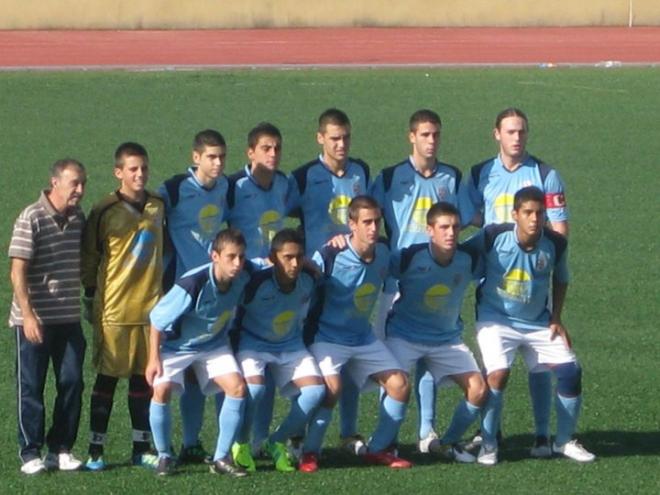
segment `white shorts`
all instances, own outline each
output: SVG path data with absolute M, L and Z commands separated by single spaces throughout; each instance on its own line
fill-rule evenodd
M 454 384 L 450 376 L 473 372 L 480 373 L 479 367 L 470 349 L 463 343 L 432 346 L 414 343 L 398 338 L 388 338 L 385 342 L 396 358 L 402 365 L 405 371 L 409 371 L 420 359 L 424 361 L 435 382 L 444 386 Z
M 323 376 L 338 375 L 343 367 L 346 366 L 346 370 L 356 385 L 363 390 L 379 385 L 373 380 L 369 380 L 370 376 L 377 373 L 390 370 L 403 370 L 398 361 L 382 341 L 377 340 L 370 344 L 361 346 L 349 346 L 324 342 L 315 343 L 310 346 L 310 350 L 319 364 Z
M 178 354 L 164 352 L 161 357 L 163 374 L 154 380 L 154 387 L 160 384 L 168 382 L 173 383 L 175 392 L 180 393 L 184 390 L 185 386 L 184 372 L 188 367 L 192 367 L 202 391 L 205 395 L 212 395 L 221 391 L 212 378 L 232 373 L 240 373 L 240 369 L 229 346 L 224 346 L 209 351 Z
M 519 348 L 528 368 L 531 372 L 546 370 L 548 365 L 576 362 L 576 357 L 573 351 L 566 346 L 563 340 L 558 336 L 554 340 L 550 339 L 551 333 L 549 328 L 532 331 L 521 331 L 508 326 L 486 321 L 476 323 L 477 338 L 486 372 L 490 373 L 497 370 L 510 368 L 515 358 L 515 353 Z
M 306 350 L 290 352 L 280 352 L 274 353 L 246 350 L 238 353 L 238 358 L 245 377 L 258 376 L 264 376 L 267 365 L 282 395 L 289 397 L 295 395 L 298 389 L 291 381 L 310 376 L 322 377 L 313 356 Z

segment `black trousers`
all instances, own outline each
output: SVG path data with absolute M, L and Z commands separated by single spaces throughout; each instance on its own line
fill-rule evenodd
M 39 344 L 31 343 L 25 338 L 22 327 L 15 327 L 17 348 L 16 361 L 18 424 L 18 434 L 21 461 L 26 462 L 41 456 L 41 449 L 44 444 L 45 418 L 44 391 L 49 364 L 52 359 L 57 392 L 53 411 L 52 424 L 45 439 L 49 452 L 57 453 L 71 450 L 76 439 L 81 412 L 83 385 L 83 366 L 86 344 L 80 322 L 43 326 L 43 342 Z

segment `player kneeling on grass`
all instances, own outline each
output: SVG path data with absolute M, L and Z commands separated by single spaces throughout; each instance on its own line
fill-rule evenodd
M 354 382 L 361 387 L 370 379 L 384 387 L 385 394 L 380 402 L 379 422 L 362 459 L 371 464 L 387 465 L 392 468 L 411 468 L 411 463 L 394 455 L 388 448 L 396 439 L 400 425 L 404 418 L 409 392 L 408 380 L 400 365 L 385 344 L 374 336 L 370 321 L 376 301 L 388 272 L 390 253 L 388 247 L 378 239 L 381 217 L 381 209 L 374 199 L 368 196 L 356 196 L 348 207 L 348 223 L 351 233 L 341 249 L 329 245 L 316 252 L 313 258 L 323 273 L 314 306 L 310 313 L 308 327 L 313 339 L 310 349 L 319 364 L 326 386 L 325 400 L 310 422 L 300 467 L 301 471 L 312 472 L 318 470 L 318 457 L 324 436 L 332 417 L 332 411 L 340 395 L 342 386 L 341 370 L 346 366 Z
M 512 216 L 514 223 L 487 226 L 465 243 L 468 248 L 479 252 L 484 276 L 478 290 L 476 331 L 490 390 L 482 421 L 483 442 L 477 460 L 483 465 L 495 465 L 498 460 L 496 433 L 502 409 L 503 394 L 516 352 L 520 350 L 530 370 L 540 367 L 550 368 L 557 380 L 556 396 L 557 432 L 552 448 L 553 452 L 580 462 L 592 462 L 596 457 L 573 439 L 581 404 L 581 370 L 574 353 L 569 335 L 560 318 L 568 286 L 567 239 L 545 227 L 545 195 L 539 188 L 531 186 L 519 190 L 515 195 Z M 547 307 L 551 288 L 552 308 Z
M 174 466 L 174 458 L 171 448 L 171 415 L 169 402 L 172 390 L 181 391 L 184 387 L 184 371 L 191 366 L 204 393 L 209 395 L 221 389 L 226 395 L 218 417 L 219 433 L 211 471 L 237 477 L 246 476 L 246 471 L 232 462 L 229 452 L 242 423 L 246 386 L 228 342 L 228 331 L 237 305 L 249 277 L 250 264 L 245 267 L 245 240 L 241 233 L 233 228 L 220 231 L 213 243 L 211 255 L 212 262 L 185 273 L 159 302 L 150 314 L 151 324 L 149 358 L 146 374 L 147 380 L 154 390 L 150 408 L 150 423 L 159 458 L 156 473 L 161 476 L 170 474 Z
M 403 249 L 398 256 L 393 259 L 391 273 L 398 281 L 401 296 L 394 305 L 387 322 L 386 333 L 387 337 L 386 344 L 406 371 L 421 359 L 437 384 L 448 379 L 458 384 L 467 396 L 457 406 L 448 429 L 440 439 L 435 434 L 427 449 L 459 462 L 474 462 L 476 458 L 457 444 L 467 429 L 477 418 L 487 396 L 487 387 L 471 352 L 462 340 L 463 323 L 460 314 L 465 291 L 476 273 L 478 256 L 469 254 L 458 242 L 460 227 L 460 216 L 457 207 L 445 202 L 438 202 L 431 207 L 426 216 L 430 242 L 415 244 Z
M 303 239 L 294 229 L 284 229 L 276 234 L 271 244 L 270 259 L 272 266 L 253 274 L 245 289 L 243 298 L 238 311 L 236 327 L 239 333 L 238 356 L 247 385 L 249 394 L 244 423 L 237 443 L 232 450 L 236 463 L 252 471 L 256 469 L 249 443 L 250 430 L 265 393 L 265 373 L 267 366 L 282 394 L 292 398 L 290 412 L 276 431 L 272 433 L 264 444 L 264 448 L 272 457 L 277 470 L 283 472 L 295 471 L 285 444 L 289 439 L 304 430 L 309 419 L 323 399 L 325 388 L 316 362 L 303 343 L 302 326 L 316 282 L 316 274 L 303 267 Z

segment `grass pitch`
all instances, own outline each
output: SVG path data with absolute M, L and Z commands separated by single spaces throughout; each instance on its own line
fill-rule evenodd
M 470 166 L 495 153 L 491 132 L 496 112 L 510 105 L 525 109 L 531 121 L 530 151 L 558 168 L 566 183 L 571 214 L 571 283 L 564 316 L 584 369 L 584 405 L 578 438 L 600 458 L 594 464 L 582 466 L 562 459 L 535 461 L 526 454 L 532 441 L 532 422 L 524 369 L 517 365 L 506 397 L 503 428 L 506 436 L 500 464 L 494 468 L 449 464 L 414 454 L 416 410 L 412 404 L 401 434 L 402 452 L 417 463 L 411 471 L 401 472 L 363 466 L 356 460 L 338 453 L 336 420 L 329 432 L 327 454 L 320 472 L 313 475 L 275 473 L 265 461 L 257 474 L 241 481 L 209 475 L 203 467 L 187 467 L 168 480 L 158 480 L 150 473 L 128 466 L 130 435 L 124 385 L 118 388 L 106 456 L 115 466 L 105 473 L 60 473 L 28 479 L 20 474 L 17 456 L 13 332 L 3 333 L 0 357 L 5 365 L 0 380 L 1 413 L 5 421 L 0 425 L 2 493 L 45 493 L 57 490 L 69 493 L 196 493 L 213 491 L 281 493 L 393 493 L 430 491 L 512 493 L 657 493 L 660 483 L 660 400 L 657 393 L 657 364 L 658 280 L 660 276 L 658 176 L 660 95 L 659 69 L 512 69 L 314 70 L 127 73 L 0 73 L 0 177 L 3 188 L 0 246 L 6 254 L 13 219 L 47 182 L 47 167 L 56 159 L 70 155 L 83 161 L 90 171 L 84 210 L 116 186 L 112 177 L 112 153 L 119 142 L 133 139 L 148 147 L 152 163 L 150 186 L 154 190 L 164 179 L 183 170 L 190 161 L 190 143 L 196 131 L 210 127 L 220 129 L 229 143 L 228 174 L 243 165 L 246 133 L 255 123 L 267 119 L 280 127 L 284 135 L 283 170 L 288 171 L 316 156 L 315 131 L 317 114 L 331 105 L 347 111 L 353 123 L 353 154 L 371 164 L 372 173 L 405 157 L 409 151 L 406 135 L 407 117 L 421 106 L 438 110 L 444 120 L 440 158 L 467 172 Z M 75 453 L 85 458 L 88 427 L 88 399 L 94 375 L 88 360 L 84 412 Z M 446 426 L 458 395 L 457 389 L 443 390 L 438 400 L 439 430 Z M 363 397 L 360 422 L 363 433 L 370 433 L 376 418 L 376 397 Z M 207 448 L 213 446 L 215 428 L 209 403 L 204 435 Z M 6 276 L 0 283 L 0 305 L 8 309 L 12 290 Z M 474 345 L 471 301 L 464 306 L 468 342 Z M 286 408 L 279 402 L 277 414 L 280 418 Z M 52 405 L 51 383 L 46 393 Z

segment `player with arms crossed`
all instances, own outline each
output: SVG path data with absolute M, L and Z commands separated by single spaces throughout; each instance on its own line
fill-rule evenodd
M 387 322 L 387 338 L 385 342 L 406 371 L 421 359 L 437 384 L 448 380 L 457 383 L 466 395 L 456 408 L 450 424 L 443 436 L 430 442 L 427 449 L 459 462 L 474 463 L 475 457 L 461 448 L 458 444 L 466 430 L 478 417 L 479 413 L 487 398 L 487 387 L 472 353 L 462 341 L 463 324 L 460 314 L 465 291 L 477 272 L 478 256 L 472 255 L 457 243 L 461 225 L 458 208 L 448 203 L 440 202 L 433 205 L 427 213 L 427 232 L 431 242 L 410 245 L 401 251 L 399 256 L 393 259 L 391 272 L 397 278 L 401 295 L 394 305 Z
M 301 471 L 312 472 L 318 470 L 318 459 L 324 436 L 332 417 L 332 411 L 340 395 L 343 381 L 341 371 L 346 368 L 351 379 L 361 388 L 370 380 L 381 385 L 385 393 L 380 402 L 379 422 L 363 456 L 365 462 L 397 468 L 410 468 L 412 464 L 390 452 L 388 448 L 395 440 L 404 417 L 409 394 L 408 380 L 399 363 L 382 341 L 376 338 L 371 327 L 370 318 L 388 271 L 390 256 L 388 247 L 378 239 L 382 212 L 378 203 L 370 196 L 357 196 L 351 201 L 348 211 L 350 233 L 343 249 L 325 245 L 313 258 L 323 273 L 316 300 L 309 316 L 308 329 L 313 339 L 310 350 L 318 362 L 326 384 L 326 397 L 310 423 L 300 466 Z
M 154 390 L 150 411 L 150 422 L 159 459 L 156 474 L 169 475 L 175 465 L 171 448 L 171 415 L 169 401 L 173 390 L 179 391 L 186 386 L 184 379 L 185 370 L 192 366 L 200 386 L 208 393 L 216 393 L 219 387 L 226 395 L 218 416 L 219 432 L 211 472 L 227 474 L 234 477 L 244 477 L 247 473 L 243 468 L 234 465 L 229 453 L 241 424 L 246 389 L 244 381 L 229 344 L 228 329 L 243 290 L 249 279 L 249 269 L 244 271 L 245 240 L 241 233 L 234 229 L 220 231 L 214 240 L 211 255 L 212 261 L 186 273 L 160 301 L 151 312 L 151 333 L 149 361 L 146 371 L 147 380 Z
M 551 371 L 557 379 L 555 403 L 557 415 L 557 432 L 551 451 L 580 462 L 592 462 L 596 457 L 573 439 L 581 404 L 581 369 L 572 348 L 571 340 L 561 318 L 569 277 L 567 265 L 567 239 L 546 227 L 545 194 L 535 186 L 521 188 L 515 195 L 512 216 L 514 223 L 487 226 L 465 243 L 467 247 L 480 253 L 484 276 L 477 291 L 477 337 L 486 372 L 490 390 L 482 421 L 483 440 L 478 457 L 478 463 L 492 466 L 498 462 L 498 449 L 496 437 L 502 408 L 503 394 L 516 352 L 520 351 L 530 370 L 540 365 Z M 548 309 L 548 299 L 552 294 L 552 310 Z
M 276 234 L 271 245 L 270 260 L 273 266 L 254 273 L 247 285 L 238 312 L 236 327 L 239 337 L 237 357 L 247 384 L 249 394 L 243 427 L 237 443 L 232 450 L 235 462 L 250 471 L 255 471 L 255 464 L 251 454 L 249 436 L 255 414 L 259 410 L 265 390 L 265 374 L 268 367 L 274 381 L 284 396 L 291 397 L 291 408 L 289 413 L 276 431 L 270 435 L 263 446 L 272 458 L 278 471 L 285 472 L 295 471 L 285 444 L 288 439 L 302 431 L 323 398 L 325 388 L 315 360 L 305 347 L 302 334 L 302 326 L 316 282 L 316 274 L 303 267 L 304 241 L 294 229 L 284 229 Z
M 87 305 L 93 302 L 91 319 L 94 329 L 94 363 L 98 372 L 92 392 L 90 419 L 91 431 L 87 469 L 96 471 L 105 469 L 103 450 L 116 386 L 119 378 L 129 378 L 128 403 L 133 432 L 133 464 L 154 467 L 158 457 L 150 453 L 149 403 L 151 398 L 151 390 L 144 376 L 148 356 L 149 330 L 149 313 L 161 295 L 164 206 L 162 199 L 145 190 L 149 172 L 149 159 L 144 147 L 136 143 L 127 142 L 120 145 L 115 152 L 114 174 L 120 183 L 120 188 L 102 200 L 92 208 L 83 236 L 81 274 Z
M 563 182 L 557 171 L 527 152 L 526 146 L 529 133 L 528 119 L 522 111 L 516 108 L 508 108 L 499 113 L 496 118 L 493 134 L 499 146 L 498 155 L 472 167 L 468 180 L 467 190 L 473 214 L 473 223 L 477 226 L 503 223 L 513 221 L 511 216 L 514 194 L 523 187 L 536 186 L 544 192 L 545 209 L 549 226 L 555 231 L 567 237 L 569 228 L 564 186 Z M 528 379 L 534 414 L 536 434 L 535 443 L 531 450 L 531 456 L 540 458 L 552 456 L 549 440 L 550 417 L 552 398 L 552 378 L 550 373 L 541 369 L 530 369 Z
M 228 185 L 224 172 L 227 149 L 224 137 L 217 130 L 207 129 L 197 133 L 193 139 L 192 156 L 193 166 L 189 167 L 186 173 L 176 175 L 165 181 L 158 191 L 165 201 L 167 231 L 174 251 L 166 269 L 164 286 L 167 290 L 172 283 L 186 272 L 209 262 L 214 238 L 220 230 L 228 212 L 226 200 Z M 179 463 L 197 463 L 206 461 L 208 456 L 199 438 L 204 415 L 205 396 L 201 392 L 193 375 L 187 375 L 188 380 L 180 400 L 180 411 L 182 418 L 183 444 L 177 459 Z M 216 395 L 217 411 L 221 408 L 222 395 Z

